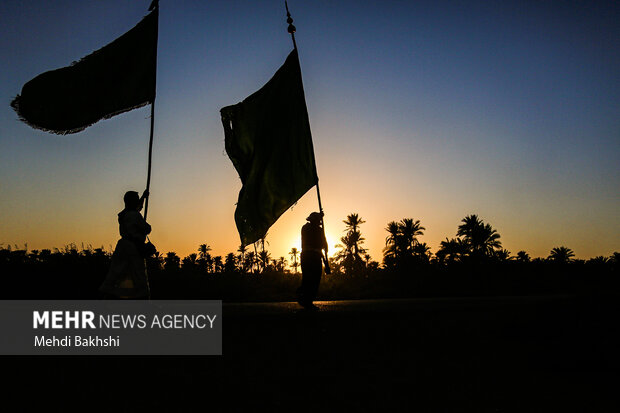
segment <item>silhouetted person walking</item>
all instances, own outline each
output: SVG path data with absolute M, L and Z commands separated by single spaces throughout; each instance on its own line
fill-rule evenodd
M 145 199 L 150 194 L 145 190 L 141 198 L 136 191 L 128 191 L 124 196 L 125 207 L 118 215 L 119 229 L 121 237 L 116 246 L 107 276 L 99 290 L 104 293 L 119 298 L 129 298 L 133 299 L 146 298 L 150 295 L 146 273 L 145 256 L 145 245 L 146 237 L 151 231 L 151 227 L 140 214 Z
M 327 250 L 327 243 L 323 229 L 320 224 L 323 214 L 316 212 L 312 212 L 307 218 L 308 223 L 303 226 L 301 231 L 302 241 L 301 263 L 302 273 L 302 281 L 301 285 L 297 291 L 298 303 L 307 309 L 316 309 L 313 302 L 316 297 L 322 273 L 323 250 Z

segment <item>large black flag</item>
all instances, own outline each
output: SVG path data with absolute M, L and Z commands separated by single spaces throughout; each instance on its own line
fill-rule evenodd
M 243 245 L 248 245 L 264 237 L 273 223 L 314 185 L 318 182 L 311 135 L 297 51 L 293 50 L 284 63 L 266 85 L 240 103 L 220 109 L 225 133 L 225 145 L 227 153 L 239 174 L 243 185 L 239 195 L 235 216 L 236 223 Z
M 70 66 L 42 73 L 25 84 L 21 93 L 11 103 L 21 120 L 35 128 L 59 134 L 76 133 L 100 120 L 152 103 L 155 97 L 157 40 L 158 32 L 158 8 L 155 6 L 153 11 L 146 16 L 133 28 L 111 43 L 76 62 Z

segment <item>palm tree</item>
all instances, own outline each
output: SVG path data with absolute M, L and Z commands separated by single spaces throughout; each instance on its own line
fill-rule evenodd
M 232 273 L 236 271 L 237 267 L 236 268 L 237 261 L 236 257 L 234 253 L 228 253 L 225 258 L 224 265 L 224 271 L 228 273 Z
M 527 263 L 531 261 L 529 254 L 525 251 L 522 250 L 518 252 L 516 256 L 516 261 L 518 262 Z
M 239 251 L 238 260 L 239 266 L 242 272 L 247 272 L 247 270 L 245 256 L 247 248 L 244 244 L 240 245 L 237 251 L 238 253 Z
M 448 263 L 451 263 L 455 261 L 460 261 L 465 254 L 467 253 L 468 247 L 464 241 L 459 238 L 455 238 L 451 239 L 446 238 L 446 241 L 441 241 L 439 250 L 438 250 L 436 255 L 441 263 L 447 256 Z
M 214 271 L 214 260 L 211 254 L 207 253 L 205 259 L 205 265 L 207 273 L 215 272 Z
M 358 227 L 362 224 L 366 222 L 365 221 L 361 219 L 357 213 L 353 213 L 348 215 L 346 220 L 342 222 L 345 223 L 347 232 L 354 232 L 358 231 Z
M 500 234 L 494 229 L 492 228 L 490 224 L 484 224 L 482 220 L 479 219 L 477 215 L 473 214 L 468 216 L 467 216 L 461 221 L 464 223 L 460 225 L 457 230 L 457 236 L 462 236 L 470 249 L 470 255 L 478 257 L 486 257 L 493 256 L 495 249 L 501 249 Z
M 366 249 L 361 246 L 364 242 L 365 239 L 361 236 L 360 225 L 366 222 L 356 213 L 353 213 L 348 215 L 346 220 L 342 221 L 345 223 L 345 236 L 341 237 L 342 245 L 336 246 L 342 249 L 337 255 L 343 264 L 348 273 L 352 273 L 355 267 L 362 265 L 362 259 L 361 254 L 366 254 Z
M 391 264 L 395 264 L 398 256 L 400 255 L 399 247 L 402 243 L 400 240 L 400 229 L 399 224 L 395 221 L 390 221 L 385 229 L 389 235 L 386 237 L 385 246 L 383 250 L 384 256 L 384 262 L 387 266 L 391 266 Z
M 269 244 L 269 243 L 265 238 L 261 238 L 258 242 L 260 242 L 261 247 L 261 251 L 264 251 L 265 249 L 265 244 L 266 242 L 268 246 Z
M 198 248 L 198 253 L 199 251 L 198 258 L 200 259 L 204 259 L 206 258 L 206 254 L 210 252 L 212 250 L 210 246 L 207 244 L 200 244 Z
M 430 246 L 427 245 L 427 243 L 420 243 L 416 241 L 416 244 L 412 248 L 412 252 L 415 259 L 419 262 L 424 263 L 429 263 L 431 255 L 430 250 Z
M 510 256 L 510 251 L 509 251 L 506 249 L 499 249 L 494 252 L 494 256 L 496 260 L 501 261 L 507 261 L 511 259 Z
M 568 263 L 572 261 L 572 259 L 575 255 L 573 251 L 566 247 L 562 246 L 560 247 L 556 247 L 552 249 L 548 258 L 548 259 L 553 261 L 557 263 Z
M 291 255 L 293 261 L 292 265 L 296 273 L 297 273 L 298 264 L 297 257 L 299 254 L 299 252 L 297 248 L 296 247 L 292 247 L 290 253 L 289 251 L 289 255 Z
M 164 267 L 166 270 L 171 269 L 178 269 L 180 264 L 180 257 L 174 252 L 168 252 L 165 257 L 164 260 Z
M 285 257 L 283 255 L 276 260 L 275 261 L 275 270 L 278 272 L 280 272 L 284 273 L 287 265 L 287 261 Z
M 223 271 L 224 266 L 223 264 L 222 257 L 220 256 L 216 256 L 213 258 L 214 264 L 214 272 L 218 273 L 222 273 Z
M 463 223 L 457 228 L 457 236 L 462 236 L 466 239 L 470 239 L 474 238 L 476 232 L 479 228 L 483 226 L 483 224 L 476 214 L 466 216 L 461 222 Z
M 601 256 L 596 256 L 598 257 L 591 258 L 588 260 L 587 260 L 586 264 L 593 265 L 603 265 L 607 264 L 611 262 L 611 259 L 607 257 Z
M 191 268 L 196 266 L 197 264 L 197 255 L 196 253 L 192 253 L 187 256 L 188 257 L 183 258 L 182 262 L 183 268 Z
M 408 251 L 411 251 L 414 246 L 418 243 L 417 236 L 419 235 L 423 235 L 425 228 L 421 226 L 419 219 L 414 222 L 412 218 L 406 218 L 401 221 L 399 225 L 399 230 L 400 234 L 403 238 L 403 244 Z
M 365 252 L 360 250 L 359 244 L 363 243 L 364 238 L 361 237 L 361 233 L 358 228 L 362 224 L 366 222 L 356 213 L 353 213 L 348 215 L 346 220 L 342 221 L 344 222 L 346 227 L 345 231 L 349 234 L 353 234 L 357 233 L 357 235 L 350 237 L 350 241 L 357 240 L 352 246 L 352 251 L 355 256 L 358 260 L 360 256 L 359 254 Z
M 246 258 L 246 268 L 249 268 L 250 272 L 254 273 L 255 272 L 256 272 L 257 263 L 257 259 L 256 255 L 254 251 L 250 251 L 245 254 Z
M 366 253 L 364 256 L 364 260 L 366 264 L 367 269 L 368 267 L 368 266 L 371 260 L 371 256 L 370 255 Z
M 263 249 L 263 250 L 259 252 L 258 258 L 262 268 L 262 272 L 264 272 L 267 268 L 271 260 L 271 257 L 269 252 Z
M 342 243 L 335 247 L 342 249 L 337 255 L 342 262 L 347 272 L 351 273 L 355 267 L 362 263 L 362 259 L 360 254 L 366 254 L 366 249 L 360 246 L 364 243 L 364 239 L 359 231 L 354 232 L 350 231 L 344 236 L 340 238 Z
M 484 253 L 488 255 L 492 255 L 495 250 L 502 248 L 501 241 L 499 241 L 500 235 L 490 224 L 486 224 L 483 231 L 481 231 L 480 241 L 479 239 L 480 248 Z
M 385 229 L 389 234 L 386 238 L 385 246 L 384 250 L 390 254 L 394 255 L 396 252 L 396 246 L 398 242 L 400 231 L 399 224 L 395 221 L 390 221 Z
M 417 237 L 423 235 L 425 228 L 421 225 L 420 220 L 414 220 L 411 218 L 405 218 L 399 222 L 393 221 L 389 222 L 385 229 L 389 234 L 386 240 L 386 246 L 384 249 L 384 263 L 387 267 L 399 264 L 411 263 L 412 258 L 418 259 L 424 262 L 428 262 L 428 245 L 415 251 L 415 247 L 419 244 Z
M 207 263 L 209 261 L 210 257 L 209 251 L 211 251 L 211 247 L 207 244 L 201 244 L 198 248 L 198 263 L 199 267 L 203 269 L 207 272 L 209 272 L 209 269 Z

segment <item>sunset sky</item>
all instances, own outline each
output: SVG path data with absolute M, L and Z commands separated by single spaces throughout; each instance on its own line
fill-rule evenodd
M 434 252 L 445 237 L 454 237 L 461 218 L 474 213 L 498 230 L 504 247 L 514 254 L 525 249 L 532 257 L 547 256 L 554 246 L 572 248 L 580 259 L 620 251 L 620 2 L 560 1 L 290 1 L 289 6 L 294 20 L 331 252 L 343 231 L 346 215 L 355 211 L 367 222 L 360 227 L 372 258 L 381 261 L 388 221 L 417 218 L 427 230 L 420 240 L 429 244 Z M 61 136 L 38 131 L 19 121 L 9 104 L 25 82 L 48 70 L 64 67 L 107 44 L 134 26 L 146 13 L 151 0 L 65 1 L 3 0 L 0 4 L 0 151 L 0 244 L 38 249 L 85 243 L 108 249 L 119 239 L 116 215 L 122 208 L 124 191 L 145 189 L 150 109 L 146 107 L 98 123 L 77 134 Z M 207 242 L 217 256 L 236 251 L 240 243 L 233 218 L 241 181 L 225 153 L 219 109 L 242 100 L 267 82 L 292 49 L 283 1 L 180 1 L 160 0 L 157 96 L 151 197 L 148 220 L 154 226 L 151 239 L 161 252 L 175 251 L 183 257 Z M 316 190 L 312 189 L 269 230 L 266 247 L 274 258 L 285 256 L 292 246 L 300 247 L 300 229 L 309 213 L 317 209 Z

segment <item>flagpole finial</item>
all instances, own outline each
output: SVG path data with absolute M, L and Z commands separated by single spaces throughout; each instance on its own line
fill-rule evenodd
M 296 32 L 296 27 L 292 24 L 293 22 L 293 20 L 289 11 L 287 1 L 285 0 L 285 5 L 287 13 L 287 23 L 289 24 L 288 29 L 288 33 L 292 35 Z
M 288 33 L 291 35 L 293 44 L 295 50 L 297 50 L 297 47 L 295 39 L 295 35 L 296 29 L 294 25 L 292 24 L 293 20 L 289 11 L 287 1 L 285 0 L 285 5 L 287 13 L 287 17 L 288 29 Z

